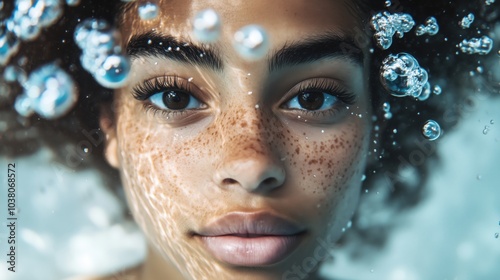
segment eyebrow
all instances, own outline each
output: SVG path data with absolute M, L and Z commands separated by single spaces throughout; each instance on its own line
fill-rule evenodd
M 217 72 L 221 72 L 223 69 L 223 65 L 222 60 L 218 54 L 207 46 L 203 45 L 196 45 L 188 40 L 183 42 L 169 35 L 163 35 L 153 31 L 133 36 L 127 45 L 126 50 L 131 59 L 148 56 L 166 58 L 183 63 L 210 68 Z
M 357 46 L 352 38 L 348 37 L 343 37 L 332 34 L 326 34 L 309 38 L 296 42 L 286 44 L 274 53 L 269 60 L 268 68 L 269 72 L 277 71 L 284 68 L 305 63 L 312 63 L 323 59 L 340 57 L 345 58 L 356 64 L 363 65 L 364 57 L 362 50 Z

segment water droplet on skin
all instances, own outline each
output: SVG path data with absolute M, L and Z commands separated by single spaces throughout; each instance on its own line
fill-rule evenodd
M 424 125 L 422 128 L 422 133 L 425 138 L 431 141 L 433 141 L 439 138 L 441 134 L 441 129 L 439 125 L 436 121 L 432 120 L 428 120 Z
M 255 107 L 257 110 L 259 108 L 259 104 L 256 104 Z
M 193 79 L 193 77 L 189 77 L 191 78 L 188 78 L 188 82 L 191 82 Z
M 469 40 L 465 39 L 459 44 L 459 47 L 462 52 L 468 54 L 474 54 L 485 55 L 489 53 L 492 49 L 493 45 L 493 40 L 487 36 L 483 36 L 479 38 L 473 38 Z
M 216 41 L 219 39 L 221 32 L 221 24 L 220 19 L 218 15 L 213 9 L 208 9 L 198 12 L 194 18 L 193 23 L 193 32 L 194 36 L 198 41 L 206 43 L 211 43 Z
M 252 95 L 252 93 L 254 92 L 250 91 L 249 90 L 248 95 Z
M 83 149 L 84 153 L 88 153 L 89 151 L 90 150 L 86 147 L 84 148 Z
M 149 2 L 142 4 L 138 7 L 138 11 L 139 17 L 143 20 L 151 20 L 155 19 L 158 15 L 159 13 L 159 9 L 157 5 L 153 3 Z
M 374 36 L 376 40 L 378 46 L 383 49 L 388 49 L 392 44 L 392 37 L 396 34 L 400 38 L 402 38 L 404 34 L 408 32 L 412 29 L 415 24 L 414 20 L 409 14 L 399 13 L 391 14 L 385 11 L 376 14 L 373 16 L 370 23 L 375 32 Z
M 321 133 L 324 133 L 326 131 L 322 130 L 321 129 Z
M 391 54 L 383 60 L 380 75 L 383 86 L 389 91 L 391 95 L 398 97 L 411 96 L 416 98 L 420 96 L 424 87 L 428 80 L 428 74 L 426 70 L 420 67 L 418 62 L 412 55 L 405 53 L 400 53 L 396 55 Z
M 234 47 L 239 54 L 243 58 L 251 61 L 260 59 L 265 56 L 268 50 L 269 46 L 269 41 L 266 33 L 264 29 L 257 25 L 247 25 L 237 31 L 234 35 Z

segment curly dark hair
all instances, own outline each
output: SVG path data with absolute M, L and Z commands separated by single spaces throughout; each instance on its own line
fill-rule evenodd
M 395 38 L 389 50 L 381 50 L 370 41 L 365 42 L 373 45 L 373 59 L 370 67 L 374 128 L 372 138 L 377 144 L 377 148 L 371 152 L 378 158 L 377 162 L 367 167 L 363 188 L 364 192 L 375 190 L 382 192 L 380 203 L 363 205 L 353 219 L 353 226 L 345 239 L 359 238 L 374 246 L 382 246 L 391 227 L 391 221 L 376 219 L 366 213 L 386 208 L 393 213 L 402 212 L 417 204 L 425 195 L 424 184 L 428 178 L 430 162 L 438 160 L 434 142 L 427 141 L 421 134 L 421 128 L 428 119 L 437 120 L 445 134 L 454 127 L 467 107 L 473 106 L 475 95 L 499 95 L 500 81 L 495 81 L 488 62 L 494 59 L 494 51 L 486 56 L 462 54 L 456 45 L 466 38 L 478 37 L 478 31 L 487 36 L 492 26 L 500 21 L 499 2 L 491 5 L 479 4 L 472 1 L 416 0 L 399 1 L 393 0 L 390 6 L 386 6 L 385 1 L 355 0 L 349 3 L 352 10 L 359 15 L 365 28 L 362 32 L 370 32 L 369 22 L 372 15 L 381 11 L 410 13 L 417 24 L 424 23 L 427 17 L 434 16 L 439 24 L 440 30 L 436 36 L 416 36 L 414 32 L 406 33 L 403 39 Z M 19 85 L 6 83 L 0 76 L 0 114 L 3 124 L 0 128 L 0 154 L 11 157 L 33 153 L 43 146 L 49 146 L 63 164 L 69 149 L 81 149 L 78 143 L 86 137 L 82 132 L 98 131 L 100 106 L 113 100 L 113 92 L 97 84 L 91 75 L 82 68 L 79 61 L 80 52 L 73 40 L 73 32 L 76 25 L 87 18 L 100 18 L 112 23 L 118 20 L 115 16 L 129 4 L 118 1 L 85 0 L 77 7 L 65 7 L 64 14 L 69 15 L 60 19 L 57 23 L 43 31 L 37 40 L 23 43 L 20 52 L 10 60 L 10 64 L 20 64 L 27 73 L 52 60 L 72 75 L 79 88 L 79 100 L 72 111 L 57 120 L 46 120 L 35 116 L 27 118 L 20 117 L 13 109 L 15 98 L 21 89 Z M 412 54 L 428 72 L 431 85 L 440 84 L 444 91 L 440 96 L 433 95 L 426 101 L 418 101 L 410 97 L 400 98 L 391 96 L 381 85 L 379 75 L 382 61 L 390 53 L 406 52 Z M 79 169 L 97 166 L 113 186 L 119 185 L 119 173 L 106 164 L 103 157 L 103 145 L 95 145 L 91 153 L 81 159 L 81 163 L 70 168 Z M 476 17 L 473 28 L 461 30 L 457 22 L 469 13 L 474 13 Z M 0 14 L 1 19 L 7 18 L 14 7 L 13 3 L 6 3 Z M 382 105 L 385 101 L 391 104 L 392 118 L 385 118 Z M 483 67 L 482 71 L 477 72 L 476 67 Z

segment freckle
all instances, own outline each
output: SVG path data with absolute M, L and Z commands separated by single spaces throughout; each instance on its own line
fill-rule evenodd
M 298 146 L 295 151 L 296 151 L 296 154 L 299 154 L 300 150 L 300 149 Z

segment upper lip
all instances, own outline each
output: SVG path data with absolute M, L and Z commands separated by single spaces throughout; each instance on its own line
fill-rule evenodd
M 204 236 L 212 236 L 233 235 L 250 237 L 253 236 L 265 236 L 274 235 L 278 236 L 295 235 L 305 231 L 293 222 L 268 212 L 255 212 L 251 213 L 239 212 L 232 212 L 210 223 L 206 226 L 201 228 L 196 234 Z

